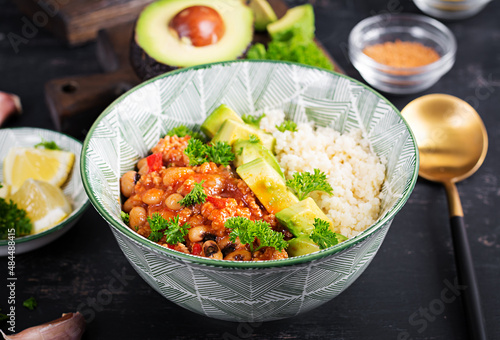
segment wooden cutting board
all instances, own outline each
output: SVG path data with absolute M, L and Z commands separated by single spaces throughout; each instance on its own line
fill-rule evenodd
M 132 68 L 129 59 L 129 51 L 135 22 L 128 22 L 99 31 L 97 35 L 97 59 L 105 73 L 83 76 L 77 76 L 55 79 L 51 80 L 45 84 L 45 93 L 46 101 L 57 129 L 81 139 L 86 135 L 87 130 L 104 108 L 120 95 L 141 82 Z M 283 0 L 269 0 L 279 18 L 285 14 L 287 7 Z M 254 38 L 254 42 L 266 42 L 270 39 L 266 33 L 257 33 Z M 333 60 L 328 52 L 317 42 L 335 66 L 336 72 L 344 73 L 341 67 Z
M 112 27 L 135 20 L 139 12 L 148 4 L 155 0 L 12 0 L 34 25 L 48 29 L 54 34 L 65 41 L 71 46 L 77 45 L 96 39 L 99 30 Z

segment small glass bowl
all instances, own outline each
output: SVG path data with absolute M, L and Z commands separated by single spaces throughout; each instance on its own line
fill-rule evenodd
M 414 2 L 421 11 L 431 16 L 442 19 L 451 20 L 456 20 L 468 18 L 480 12 L 491 0 L 463 0 L 459 1 L 445 0 L 414 0 Z
M 393 94 L 408 94 L 420 92 L 435 84 L 445 73 L 449 71 L 455 62 L 456 48 L 456 41 L 451 31 L 437 20 L 422 15 L 408 14 L 381 14 L 364 19 L 353 28 L 349 37 L 349 56 L 352 63 L 366 81 L 372 86 L 382 91 Z M 364 47 L 396 40 L 418 42 L 435 50 L 440 56 L 439 60 L 424 66 L 406 68 L 389 66 L 377 62 L 363 53 Z

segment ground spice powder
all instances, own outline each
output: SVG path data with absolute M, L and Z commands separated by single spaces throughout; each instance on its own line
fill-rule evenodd
M 365 48 L 362 52 L 379 63 L 394 67 L 399 67 L 406 68 L 423 66 L 439 60 L 440 56 L 434 49 L 426 46 L 418 42 L 414 42 L 397 40 L 394 42 L 388 42 L 372 45 Z

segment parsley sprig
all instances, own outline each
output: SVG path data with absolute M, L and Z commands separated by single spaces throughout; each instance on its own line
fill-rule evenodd
M 162 217 L 159 213 L 155 213 L 150 217 L 148 217 L 148 221 L 151 231 L 149 239 L 157 243 L 163 236 L 166 236 L 165 242 L 169 244 L 176 244 L 184 241 L 184 236 L 187 235 L 190 225 L 188 224 L 179 225 L 179 215 L 167 220 Z
M 181 125 L 174 128 L 167 133 L 167 136 L 172 136 L 176 135 L 179 137 L 183 137 L 187 135 L 191 136 L 193 140 L 194 139 L 197 139 L 201 141 L 204 141 L 205 139 L 201 133 L 196 132 L 189 128 L 184 125 Z
M 61 150 L 61 148 L 53 141 L 49 141 L 45 140 L 42 136 L 42 141 L 34 146 L 36 147 L 34 148 L 42 147 L 49 150 Z
M 258 136 L 257 136 L 253 134 L 252 133 L 249 137 L 249 142 L 253 144 L 260 143 L 261 141 Z
M 317 218 L 316 217 L 313 224 L 314 228 L 310 236 L 311 240 L 317 244 L 320 249 L 325 249 L 329 247 L 333 246 L 347 239 L 348 238 L 340 234 L 334 232 L 330 230 L 330 222 Z
M 260 122 L 266 115 L 267 114 L 263 113 L 262 114 L 258 116 L 254 116 L 249 114 L 246 114 L 241 117 L 243 121 L 247 124 L 254 126 L 258 128 L 260 127 Z
M 26 211 L 20 208 L 13 202 L 9 200 L 8 202 L 5 198 L 0 198 L 0 239 L 7 239 L 9 233 L 9 229 L 15 229 L 15 236 L 18 237 L 30 234 L 32 229 L 32 223 L 30 219 L 27 215 Z
M 194 166 L 202 164 L 206 162 L 213 162 L 217 164 L 225 165 L 229 165 L 230 162 L 234 160 L 235 156 L 230 145 L 226 142 L 218 141 L 216 143 L 209 145 L 205 144 L 199 140 L 195 139 L 190 139 L 187 146 L 183 152 L 189 157 L 190 165 Z
M 191 191 L 182 199 L 178 202 L 180 204 L 185 207 L 191 206 L 196 204 L 199 203 L 204 203 L 206 199 L 207 195 L 204 191 L 202 184 L 204 183 L 204 179 L 200 183 L 196 183 Z
M 284 235 L 271 229 L 269 224 L 267 222 L 259 220 L 253 221 L 243 217 L 234 217 L 227 219 L 224 226 L 231 230 L 229 236 L 231 242 L 235 242 L 237 236 L 242 244 L 248 244 L 252 252 L 256 251 L 264 247 L 271 247 L 281 251 L 287 246 L 287 242 L 284 239 Z M 255 239 L 259 239 L 259 246 L 254 249 L 254 243 Z
M 314 191 L 323 191 L 331 195 L 333 191 L 333 189 L 327 181 L 326 174 L 322 172 L 318 169 L 314 169 L 314 173 L 304 172 L 297 172 L 293 174 L 293 178 L 286 181 L 286 185 L 291 188 L 298 197 L 300 201 L 307 197 L 308 194 Z
M 285 120 L 278 126 L 277 124 L 276 127 L 280 132 L 284 132 L 288 130 L 288 131 L 295 132 L 297 131 L 297 124 L 293 121 L 289 120 Z

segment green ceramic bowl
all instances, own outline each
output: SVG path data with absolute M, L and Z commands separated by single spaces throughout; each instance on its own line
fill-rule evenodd
M 418 154 L 415 140 L 408 126 L 395 107 L 373 90 L 350 78 L 335 73 L 291 63 L 262 61 L 236 61 L 212 64 L 179 70 L 160 76 L 140 85 L 123 95 L 105 110 L 93 125 L 84 142 L 81 159 L 81 171 L 85 189 L 92 203 L 109 225 L 123 252 L 137 272 L 159 293 L 180 306 L 209 317 L 234 321 L 268 321 L 294 316 L 312 309 L 328 301 L 342 292 L 365 270 L 379 248 L 395 215 L 403 206 L 413 190 L 418 175 Z M 237 262 L 208 259 L 185 254 L 162 247 L 138 235 L 120 220 L 121 211 L 119 181 L 122 174 L 129 170 L 173 127 L 183 124 L 197 129 L 208 113 L 224 102 L 239 113 L 261 112 L 271 108 L 280 108 L 286 112 L 289 119 L 298 120 L 307 118 L 341 131 L 362 128 L 374 151 L 387 159 L 387 171 L 381 215 L 378 221 L 361 234 L 338 245 L 313 254 L 281 260 L 256 262 Z
M 71 228 L 83 214 L 89 204 L 88 198 L 84 191 L 80 173 L 80 161 L 79 157 L 82 147 L 81 142 L 66 135 L 55 131 L 28 127 L 22 128 L 0 129 L 0 184 L 3 179 L 3 162 L 11 148 L 16 146 L 27 147 L 32 147 L 38 143 L 43 139 L 50 141 L 55 141 L 62 149 L 73 152 L 76 156 L 75 163 L 67 181 L 62 188 L 64 193 L 70 200 L 73 210 L 71 214 L 65 219 L 55 226 L 38 234 L 21 237 L 15 240 L 15 251 L 17 255 L 39 248 L 53 241 L 61 236 Z M 8 255 L 8 240 L 0 240 L 0 256 L 4 256 Z

